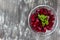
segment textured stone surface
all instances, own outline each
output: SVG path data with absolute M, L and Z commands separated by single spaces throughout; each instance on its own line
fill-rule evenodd
M 50 0 L 48 1 L 48 0 L 45 0 L 43 1 L 43 0 L 38 0 L 37 2 L 36 0 L 0 0 L 0 40 L 2 39 L 2 40 L 60 40 L 60 21 L 58 22 L 58 27 L 56 30 L 53 34 L 49 35 L 49 36 L 41 37 L 41 36 L 39 36 L 39 35 L 33 32 L 28 28 L 28 26 L 27 26 L 27 16 L 28 16 L 28 14 L 32 8 L 34 8 L 36 6 L 41 4 L 46 4 L 52 6 L 56 10 L 57 9 L 59 11 L 57 13 L 58 14 L 58 18 L 60 20 L 60 0 L 58 0 L 58 8 L 57 5 L 56 5 L 57 1 L 55 0 L 54 1 Z M 56 8 L 57 7 L 57 8 Z

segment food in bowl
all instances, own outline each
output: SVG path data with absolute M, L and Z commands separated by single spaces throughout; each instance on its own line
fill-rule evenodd
M 52 30 L 54 24 L 55 18 L 54 12 L 53 14 L 50 9 L 49 11 L 47 8 L 42 7 L 40 8 L 34 9 L 36 10 L 32 12 L 29 19 L 29 22 L 31 29 L 37 32 L 46 32 L 48 30 Z

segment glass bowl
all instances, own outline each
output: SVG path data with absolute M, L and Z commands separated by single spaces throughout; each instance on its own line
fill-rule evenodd
M 55 12 L 55 10 L 51 7 L 47 5 L 39 5 L 37 6 L 31 10 L 28 16 L 28 25 L 31 31 L 39 35 L 45 36 L 48 35 L 52 34 L 56 29 L 57 27 L 58 21 L 57 12 Z M 42 7 L 47 9 L 50 10 L 51 10 L 51 11 L 54 15 L 55 18 L 53 26 L 51 30 L 47 30 L 46 32 L 37 32 L 33 31 L 30 25 L 30 17 L 32 13 L 35 13 L 33 12 L 37 10 L 35 9 L 41 8 L 42 8 Z

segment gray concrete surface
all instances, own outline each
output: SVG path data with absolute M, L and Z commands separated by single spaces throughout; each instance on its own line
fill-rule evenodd
M 34 35 L 34 33 L 32 33 L 32 35 L 31 34 L 29 34 L 30 33 L 30 30 L 27 28 L 24 27 L 24 25 L 22 27 L 26 29 L 22 29 L 22 28 L 19 29 L 17 24 L 18 24 L 18 16 L 17 15 L 18 15 L 17 13 L 19 12 L 17 10 L 18 10 L 19 1 L 21 1 L 21 0 L 0 0 L 0 15 L 1 17 L 0 17 L 0 37 L 1 39 L 0 40 L 60 40 L 60 0 L 58 0 L 58 2 L 57 3 L 59 4 L 57 5 L 57 14 L 58 14 L 58 20 L 59 20 L 59 22 L 58 22 L 58 27 L 54 33 L 48 36 L 45 37 L 36 38 L 34 39 L 34 37 L 32 35 Z M 20 30 L 20 35 L 18 35 L 19 32 L 18 29 Z M 30 1 L 30 3 L 34 2 L 34 0 L 32 2 Z M 29 4 L 29 6 L 34 7 Z M 21 31 L 24 31 L 24 32 L 21 32 Z M 29 3 L 29 1 L 27 3 Z M 40 3 L 41 1 L 39 1 Z M 34 4 L 32 4 L 33 6 Z M 26 18 L 24 18 L 25 20 Z M 36 1 L 36 2 L 38 2 Z M 21 7 L 21 8 L 23 8 Z M 4 15 L 4 14 L 6 14 Z M 9 19 L 9 18 L 11 18 Z M 4 20 L 6 20 L 4 21 Z M 26 32 L 26 31 L 28 31 Z M 31 35 L 29 36 L 29 35 Z M 27 4 L 28 5 L 28 4 Z M 26 7 L 26 6 L 25 6 Z M 25 17 L 25 16 L 24 16 Z M 24 20 L 23 20 L 24 21 Z M 25 34 L 24 34 L 25 33 Z M 23 35 L 22 34 L 23 34 Z M 36 35 L 35 35 L 36 36 Z M 31 37 L 30 37 L 31 36 Z M 38 37 L 38 36 L 37 37 Z

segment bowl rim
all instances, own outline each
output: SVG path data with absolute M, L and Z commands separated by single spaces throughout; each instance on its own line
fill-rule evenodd
M 46 36 L 52 34 L 56 29 L 58 25 L 58 19 L 57 12 L 51 7 L 47 5 L 39 5 L 35 7 L 30 11 L 30 12 L 28 16 L 28 25 L 31 31 L 32 31 L 32 30 L 29 23 L 29 19 L 32 12 L 37 8 L 45 6 L 46 7 L 51 8 L 54 12 L 56 16 L 56 25 L 54 29 L 52 29 L 54 30 L 49 33 L 41 36 Z M 34 32 L 34 31 L 33 30 L 33 32 Z M 37 31 L 37 33 L 38 33 L 38 32 Z M 39 31 L 39 33 L 40 33 L 40 32 Z

